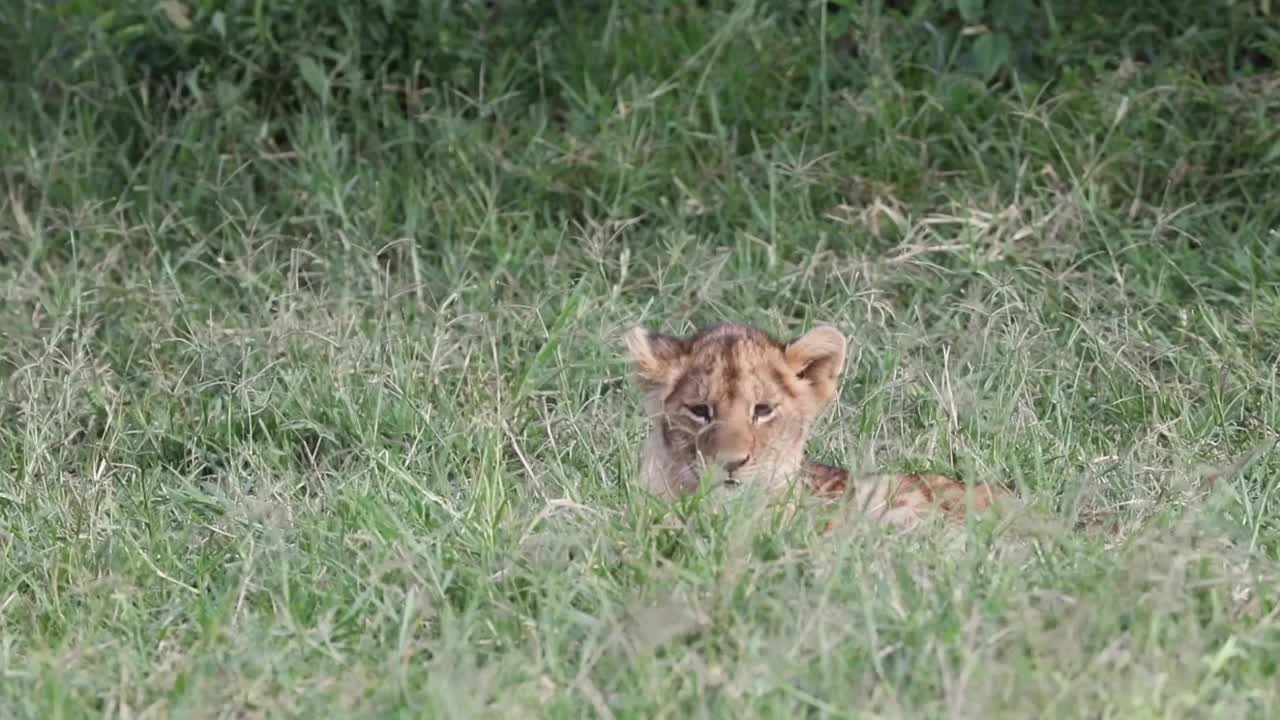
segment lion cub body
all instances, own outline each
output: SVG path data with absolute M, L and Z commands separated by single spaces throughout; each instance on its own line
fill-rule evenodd
M 897 526 L 910 526 L 936 510 L 949 517 L 962 517 L 969 509 L 984 511 L 1007 493 L 984 486 L 969 489 L 957 480 L 937 475 L 887 475 L 853 479 L 845 469 L 805 461 L 805 446 L 814 423 L 836 397 L 846 355 L 846 338 L 834 328 L 824 325 L 786 344 L 747 324 L 724 324 L 708 328 L 683 339 L 635 328 L 625 334 L 635 380 L 642 390 L 651 427 L 642 447 L 640 469 L 643 482 L 654 494 L 668 499 L 696 493 L 702 481 L 711 476 L 715 491 L 731 493 L 745 486 L 776 494 L 798 485 L 810 495 L 829 501 L 847 499 L 855 511 Z

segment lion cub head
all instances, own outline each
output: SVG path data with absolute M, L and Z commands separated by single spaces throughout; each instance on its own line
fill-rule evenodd
M 738 323 L 714 326 L 687 338 L 677 338 L 634 327 L 625 336 L 635 380 L 642 390 L 652 427 L 641 454 L 641 473 L 650 490 L 665 498 L 694 493 L 709 470 L 720 476 L 724 488 L 752 485 L 769 490 L 784 488 L 801 470 L 805 443 L 814 421 L 835 397 L 846 354 L 846 338 L 834 328 L 824 325 L 786 344 L 753 327 Z

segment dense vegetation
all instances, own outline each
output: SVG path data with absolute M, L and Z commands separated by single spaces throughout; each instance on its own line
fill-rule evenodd
M 1280 419 L 1280 23 L 1270 2 L 974 0 L 795 3 L 410 2 L 70 1 L 0 5 L 0 642 L 0 707 L 6 717 L 502 716 L 707 717 L 1276 717 L 1280 710 L 1275 440 Z M 971 527 L 962 550 L 927 532 L 905 537 L 864 527 L 835 538 L 819 535 L 819 519 L 715 513 L 696 499 L 668 508 L 629 484 L 644 423 L 617 338 L 633 322 L 677 332 L 723 318 L 751 321 L 784 336 L 830 321 L 852 337 L 843 395 L 814 438 L 818 458 L 860 468 L 944 470 L 1001 481 L 1067 529 L 1014 554 L 997 528 Z

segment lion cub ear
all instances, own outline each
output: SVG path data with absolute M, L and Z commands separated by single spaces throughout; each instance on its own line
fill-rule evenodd
M 634 377 L 637 383 L 644 387 L 666 386 L 672 383 L 683 368 L 687 355 L 687 349 L 682 341 L 676 338 L 653 332 L 641 327 L 633 327 L 626 332 L 624 337 L 631 360 Z
M 835 397 L 838 387 L 838 380 L 842 372 L 846 356 L 847 340 L 843 334 L 832 326 L 819 326 L 787 345 L 784 352 L 787 363 L 794 371 L 799 379 L 810 384 L 821 401 L 826 402 Z

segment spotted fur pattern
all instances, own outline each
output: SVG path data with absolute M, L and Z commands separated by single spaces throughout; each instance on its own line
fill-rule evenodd
M 635 380 L 642 390 L 651 425 L 641 453 L 641 477 L 648 488 L 660 497 L 673 498 L 696 492 L 703 481 L 713 482 L 715 491 L 730 492 L 750 485 L 772 492 L 786 490 L 799 482 L 809 496 L 830 502 L 848 503 L 862 514 L 890 524 L 909 526 L 936 510 L 946 517 L 961 518 L 971 509 L 982 513 L 1009 494 L 988 486 L 969 487 L 957 480 L 939 475 L 887 475 L 853 478 L 842 468 L 806 461 L 803 450 L 814 423 L 837 395 L 846 355 L 846 337 L 833 327 L 823 325 L 794 340 L 784 343 L 747 324 L 722 324 L 681 339 L 635 327 L 625 335 Z

